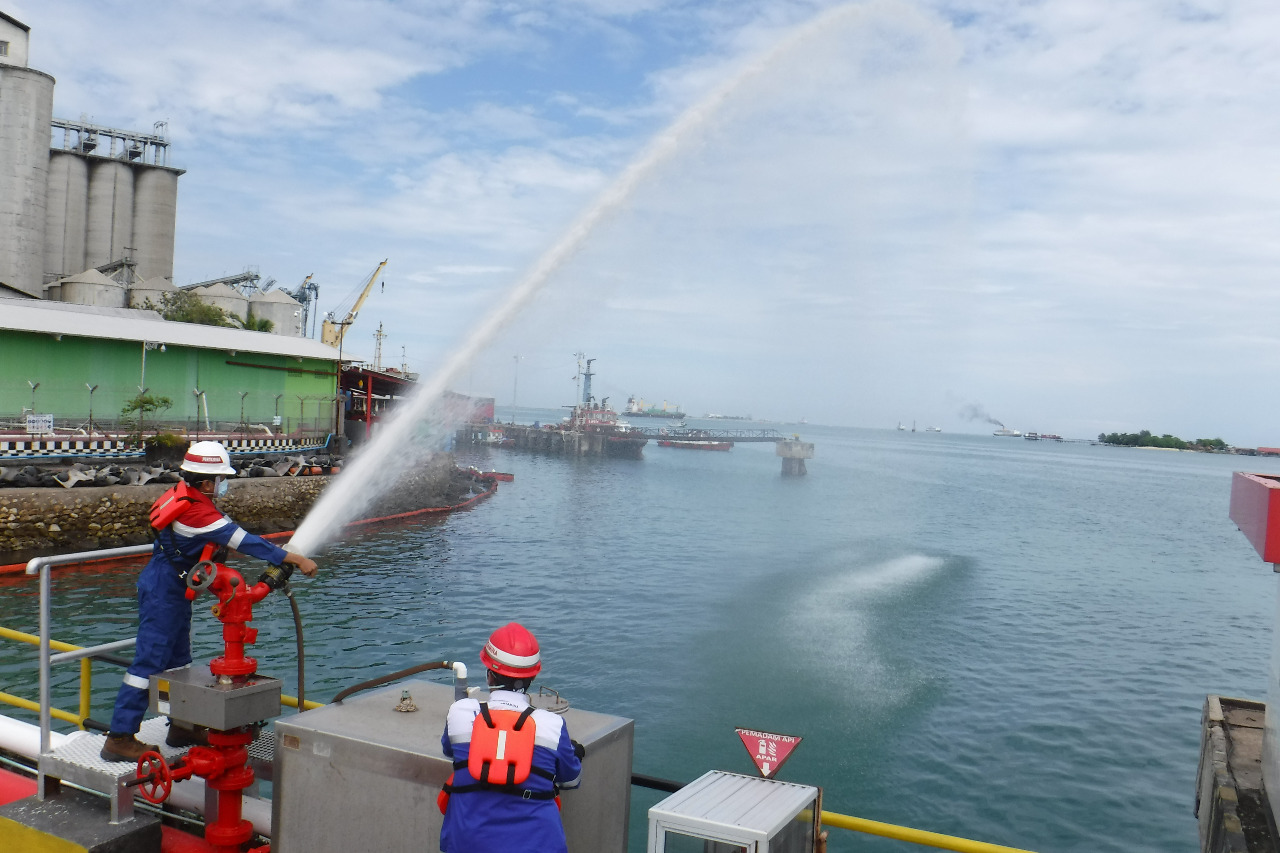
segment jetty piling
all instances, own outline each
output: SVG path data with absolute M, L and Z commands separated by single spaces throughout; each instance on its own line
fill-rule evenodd
M 782 475 L 797 476 L 808 474 L 804 460 L 814 458 L 814 443 L 801 441 L 797 439 L 779 440 L 775 446 L 776 455 L 782 458 Z

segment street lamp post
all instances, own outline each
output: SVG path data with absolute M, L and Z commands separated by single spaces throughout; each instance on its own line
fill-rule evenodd
M 240 422 L 238 425 L 242 432 L 247 434 L 248 430 L 248 426 L 245 417 L 245 400 L 250 392 L 246 391 L 240 392 L 241 401 Z
M 36 415 L 36 391 L 41 383 L 28 380 L 28 383 L 31 388 L 32 396 L 31 413 Z
M 513 397 L 511 423 L 515 424 L 515 411 L 518 401 L 518 368 L 521 358 L 520 354 L 515 354 L 514 360 Z
M 138 413 L 138 421 L 139 427 L 138 434 L 140 443 L 145 443 L 145 438 L 144 420 L 145 418 L 145 397 L 149 391 L 149 387 L 139 386 Z
M 166 352 L 166 345 L 162 343 L 150 341 L 142 341 L 140 388 L 145 386 L 146 354 L 148 350 L 153 350 L 157 349 L 162 352 Z
M 91 385 L 87 382 L 85 384 L 89 394 L 89 434 L 92 435 L 94 431 L 93 414 L 93 395 L 99 386 L 97 384 Z

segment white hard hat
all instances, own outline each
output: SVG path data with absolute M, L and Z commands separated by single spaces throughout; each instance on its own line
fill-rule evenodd
M 210 475 L 235 475 L 237 471 L 231 466 L 228 451 L 220 442 L 212 441 L 198 441 L 192 443 L 187 450 L 180 468 L 187 472 Z

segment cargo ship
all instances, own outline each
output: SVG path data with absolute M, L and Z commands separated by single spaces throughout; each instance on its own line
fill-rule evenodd
M 645 406 L 645 401 L 634 396 L 629 396 L 623 414 L 628 417 L 644 417 L 665 418 L 678 420 L 687 416 L 681 409 L 677 403 L 673 408 L 668 408 L 665 400 L 661 407 L 655 406 Z

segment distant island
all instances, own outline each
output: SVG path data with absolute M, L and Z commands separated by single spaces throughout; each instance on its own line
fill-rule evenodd
M 1153 434 L 1148 430 L 1143 430 L 1137 433 L 1121 433 L 1099 434 L 1098 441 L 1103 444 L 1119 446 L 1148 447 L 1206 452 L 1225 452 L 1231 448 L 1220 438 L 1199 438 L 1192 441 L 1187 441 L 1172 435 L 1166 434 L 1158 436 Z

